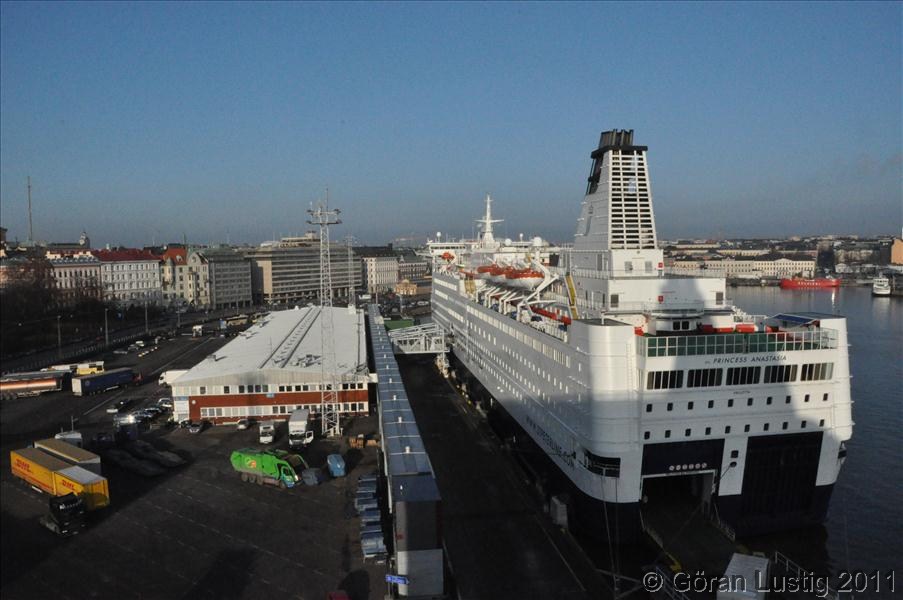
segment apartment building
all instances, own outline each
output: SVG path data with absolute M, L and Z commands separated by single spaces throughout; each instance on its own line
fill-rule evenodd
M 112 249 L 91 251 L 100 263 L 100 280 L 104 299 L 110 300 L 124 306 L 148 303 L 161 303 L 163 298 L 160 271 L 160 259 L 147 251 L 132 249 Z

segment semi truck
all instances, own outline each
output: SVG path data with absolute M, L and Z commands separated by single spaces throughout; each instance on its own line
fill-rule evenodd
M 76 377 L 72 379 L 72 390 L 74 395 L 78 396 L 82 396 L 99 393 L 111 389 L 140 382 L 140 375 L 136 374 L 131 368 L 120 368 L 80 377 Z
M 82 498 L 88 511 L 108 506 L 110 502 L 108 482 L 105 478 L 78 466 L 73 466 L 36 448 L 25 448 L 10 452 L 11 471 L 13 475 L 22 479 L 34 488 L 54 496 L 61 496 L 72 493 Z
M 50 438 L 34 442 L 34 447 L 41 450 L 50 455 L 60 459 L 72 465 L 81 467 L 98 475 L 102 475 L 101 468 L 101 460 L 98 455 L 66 442 L 59 439 Z
M 234 451 L 229 458 L 234 470 L 240 473 L 242 481 L 253 482 L 261 485 L 266 484 L 275 485 L 283 489 L 294 487 L 299 481 L 298 472 L 303 468 L 307 468 L 307 464 L 301 456 L 281 450 L 260 450 L 247 448 Z
M 82 498 L 73 493 L 48 499 L 48 514 L 41 516 L 39 520 L 41 524 L 58 535 L 66 537 L 78 534 L 85 526 L 85 504 Z
M 158 380 L 159 385 L 171 385 L 179 377 L 184 374 L 188 372 L 188 369 L 178 369 L 174 370 L 168 370 L 161 373 Z
M 305 446 L 313 442 L 314 432 L 309 430 L 310 412 L 308 409 L 297 409 L 291 413 L 288 423 L 288 433 L 289 445 L 293 447 L 298 446 Z

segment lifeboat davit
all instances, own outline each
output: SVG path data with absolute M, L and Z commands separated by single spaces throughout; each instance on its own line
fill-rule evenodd
M 542 272 L 529 268 L 522 269 L 513 269 L 505 273 L 506 283 L 512 286 L 527 289 L 533 289 L 544 280 L 544 276 Z
M 443 260 L 450 261 L 454 260 L 455 256 L 449 252 L 447 251 L 440 256 Z

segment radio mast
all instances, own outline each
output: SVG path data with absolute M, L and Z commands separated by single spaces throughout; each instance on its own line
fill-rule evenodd
M 310 216 L 308 223 L 320 226 L 320 285 L 321 359 L 321 415 L 322 433 L 326 438 L 339 434 L 338 391 L 337 362 L 335 352 L 335 333 L 332 309 L 332 283 L 329 226 L 342 223 L 339 218 L 340 210 L 328 208 L 328 188 L 325 201 L 318 204 L 307 211 Z
M 347 258 L 348 262 L 347 266 L 348 286 L 348 306 L 354 308 L 355 304 L 356 289 L 353 262 L 353 245 L 356 240 L 353 235 L 347 235 L 345 239 L 347 246 Z
M 29 233 L 28 240 L 33 242 L 34 238 L 33 233 L 32 212 L 32 208 L 31 191 L 32 188 L 30 180 L 30 175 L 27 178 L 27 191 L 28 213 L 28 221 Z

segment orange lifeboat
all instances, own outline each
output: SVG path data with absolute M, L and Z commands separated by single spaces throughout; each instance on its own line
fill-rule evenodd
M 531 306 L 531 310 L 535 313 L 560 322 L 566 325 L 570 325 L 572 321 L 570 317 L 563 315 L 559 315 L 551 311 L 537 307 Z
M 542 272 L 529 268 L 522 269 L 513 269 L 505 273 L 505 276 L 508 284 L 518 288 L 533 289 L 544 280 L 544 276 Z

